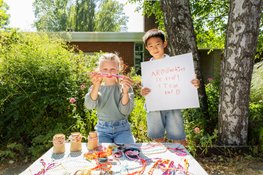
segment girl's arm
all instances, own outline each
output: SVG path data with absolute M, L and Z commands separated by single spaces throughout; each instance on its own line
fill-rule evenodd
M 97 93 L 96 98 L 94 101 L 93 98 L 91 96 L 93 90 L 93 94 L 95 91 L 93 86 L 91 86 L 88 93 L 85 95 L 84 106 L 88 109 L 95 109 L 98 103 L 98 91 Z
M 98 96 L 98 92 L 103 78 L 102 77 L 100 73 L 96 72 L 92 72 L 90 75 L 90 78 L 93 85 L 93 87 L 90 93 L 90 95 L 92 99 L 93 100 L 97 100 Z
M 121 99 L 122 98 L 119 105 L 119 109 L 122 114 L 126 116 L 128 116 L 132 111 L 134 107 L 134 94 L 132 88 L 130 88 L 129 92 L 127 94 L 123 93 L 120 95 L 122 95 Z M 123 100 L 127 100 L 127 103 L 125 104 L 124 105 Z
M 90 91 L 86 94 L 85 99 L 84 106 L 89 109 L 94 109 L 96 107 L 98 100 L 98 95 L 100 87 L 102 80 L 102 78 L 100 74 L 96 72 L 92 72 L 90 75 L 90 78 L 93 85 L 89 90 Z
M 120 112 L 125 115 L 129 115 L 133 109 L 134 105 L 134 94 L 132 88 L 132 81 L 129 77 L 125 76 L 123 76 L 123 77 L 120 81 L 122 95 L 121 93 L 121 99 L 119 107 Z
M 90 96 L 93 101 L 96 101 L 98 97 L 98 94 L 100 86 L 97 86 L 93 85 L 90 93 Z
M 126 105 L 129 101 L 129 90 L 132 86 L 133 82 L 132 81 L 129 77 L 125 76 L 122 76 L 124 77 L 120 80 L 120 84 L 122 87 L 121 92 L 122 90 L 122 97 L 121 101 L 123 105 Z

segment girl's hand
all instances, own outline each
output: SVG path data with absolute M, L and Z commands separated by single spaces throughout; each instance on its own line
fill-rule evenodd
M 91 72 L 90 77 L 91 81 L 93 85 L 94 86 L 100 87 L 98 86 L 100 86 L 103 79 L 100 73 L 96 72 Z
M 133 82 L 129 77 L 125 76 L 123 76 L 120 80 L 120 84 L 122 87 L 122 93 L 128 93 L 129 92 L 129 88 L 132 87 L 133 83 Z
M 151 91 L 152 90 L 146 87 L 143 87 L 141 90 L 141 95 L 144 96 L 148 95 Z
M 199 88 L 200 84 L 200 80 L 195 78 L 195 80 L 194 78 L 191 82 L 192 84 L 195 88 Z

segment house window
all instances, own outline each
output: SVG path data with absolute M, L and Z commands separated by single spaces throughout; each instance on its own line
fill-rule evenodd
M 144 60 L 144 47 L 143 43 L 135 43 L 134 46 L 135 47 L 134 50 L 135 50 L 134 57 L 134 67 L 137 74 L 140 75 L 141 73 L 141 62 L 145 61 Z

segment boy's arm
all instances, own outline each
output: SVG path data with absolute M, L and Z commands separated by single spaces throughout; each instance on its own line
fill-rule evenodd
M 151 89 L 146 87 L 143 87 L 141 90 L 141 95 L 144 96 L 148 95 L 151 91 Z
M 196 88 L 199 88 L 200 84 L 200 80 L 196 78 L 192 80 L 191 81 L 192 85 Z

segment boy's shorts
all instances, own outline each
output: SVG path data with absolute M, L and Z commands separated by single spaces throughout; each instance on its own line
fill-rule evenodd
M 148 135 L 151 139 L 155 139 L 164 138 L 166 133 L 167 138 L 173 140 L 184 140 L 186 139 L 186 135 L 184 129 L 184 123 L 181 112 L 180 110 L 166 110 L 164 111 L 151 111 L 147 113 L 147 121 Z

